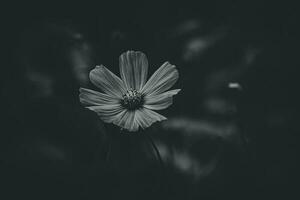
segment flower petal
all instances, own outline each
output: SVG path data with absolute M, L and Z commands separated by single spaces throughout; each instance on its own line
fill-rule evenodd
M 119 77 L 112 73 L 112 72 L 102 65 L 101 66 L 97 66 L 90 72 L 89 76 L 92 83 L 96 86 L 102 90 L 107 94 L 112 95 L 116 97 L 122 98 L 122 96 L 126 91 L 123 82 Z
M 126 111 L 121 105 L 112 105 L 106 104 L 108 105 L 102 105 L 92 106 L 86 107 L 89 109 L 97 113 L 100 118 L 105 122 L 109 123 L 113 123 L 121 119 L 121 118 Z
M 153 111 L 146 108 L 141 108 L 143 109 L 136 110 L 136 120 L 139 125 L 144 129 L 150 126 L 155 122 L 160 121 L 168 119 L 167 118 Z
M 116 105 L 120 104 L 120 99 L 116 98 L 117 97 L 112 96 L 102 93 L 92 90 L 84 88 L 80 88 L 79 91 L 80 92 L 79 97 L 81 103 L 85 105 L 102 105 L 111 104 Z
M 141 90 L 145 83 L 147 79 L 148 67 L 148 61 L 146 56 L 142 52 L 136 51 L 128 51 L 124 53 L 119 57 L 119 62 L 120 74 L 122 79 L 125 84 L 127 90 L 131 89 L 135 89 L 139 91 Z
M 177 80 L 179 76 L 178 72 L 175 66 L 170 64 L 169 62 L 165 62 L 159 69 L 155 71 L 155 72 L 143 87 L 141 92 L 146 95 L 159 94 L 164 92 L 173 86 Z
M 153 110 L 161 110 L 166 108 L 170 106 L 173 102 L 173 95 L 175 95 L 181 90 L 179 89 L 174 89 L 176 90 L 171 90 L 160 94 L 154 95 L 146 95 L 144 98 L 144 107 Z
M 135 119 L 136 112 L 134 111 L 130 111 L 126 110 L 119 119 L 113 122 L 115 124 L 129 131 L 134 132 L 132 131 L 137 131 L 139 127 L 137 121 Z
M 136 120 L 136 112 L 134 111 L 128 111 L 129 115 L 125 118 L 128 120 L 126 120 L 124 128 L 130 131 L 137 131 L 139 127 L 138 124 Z

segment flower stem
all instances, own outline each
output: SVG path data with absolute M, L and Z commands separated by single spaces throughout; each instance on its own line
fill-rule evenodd
M 105 160 L 107 164 L 109 161 L 111 151 L 112 141 L 111 137 L 109 140 L 109 142 L 108 149 L 106 155 L 106 160 Z
M 158 159 L 161 166 L 161 174 L 163 178 L 164 176 L 164 179 L 159 179 L 162 180 L 167 181 L 167 177 L 166 170 L 165 166 L 160 153 L 158 149 L 150 135 L 149 135 L 146 133 L 142 134 L 145 135 L 145 138 L 148 139 L 148 140 L 155 151 L 156 154 Z M 159 187 L 161 192 L 163 193 L 159 194 L 165 196 L 166 187 L 165 183 L 167 182 L 160 182 L 160 187 Z
M 159 151 L 152 138 L 146 133 L 144 134 L 148 140 L 155 151 L 158 158 L 158 159 L 163 171 L 165 171 L 165 168 L 164 163 L 162 159 Z

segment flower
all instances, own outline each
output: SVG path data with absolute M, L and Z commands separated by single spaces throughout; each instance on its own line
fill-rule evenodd
M 144 53 L 137 51 L 128 51 L 120 55 L 119 60 L 119 66 L 121 78 L 118 77 L 105 67 L 103 65 L 97 66 L 90 72 L 89 77 L 92 83 L 104 92 L 103 93 L 84 88 L 80 88 L 80 102 L 87 106 L 87 108 L 97 113 L 100 118 L 105 122 L 114 124 L 130 131 L 137 131 L 140 127 L 144 129 L 150 126 L 155 122 L 165 120 L 167 118 L 152 110 L 161 110 L 171 106 L 173 99 L 173 95 L 176 95 L 181 89 L 176 89 L 168 91 L 175 83 L 179 76 L 178 72 L 175 66 L 170 64 L 169 62 L 165 62 L 147 81 L 148 67 L 148 60 Z

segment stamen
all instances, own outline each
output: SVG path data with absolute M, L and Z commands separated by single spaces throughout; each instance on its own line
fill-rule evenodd
M 129 89 L 126 94 L 123 95 L 123 100 L 121 102 L 122 106 L 123 106 L 129 110 L 134 110 L 140 108 L 143 104 L 143 95 L 135 90 L 136 89 Z

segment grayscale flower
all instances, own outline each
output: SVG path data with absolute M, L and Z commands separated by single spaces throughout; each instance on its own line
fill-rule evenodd
M 80 88 L 80 93 L 79 97 L 81 102 L 89 109 L 97 113 L 100 118 L 105 122 L 114 124 L 130 131 L 136 131 L 140 128 L 145 129 L 155 122 L 164 120 L 167 118 L 152 110 L 161 110 L 170 106 L 173 101 L 173 95 L 176 95 L 181 89 L 176 89 L 168 91 L 175 83 L 179 76 L 178 72 L 175 66 L 170 64 L 169 62 L 165 62 L 147 81 L 148 67 L 148 60 L 144 53 L 137 51 L 127 51 L 119 56 L 119 66 L 121 78 L 118 77 L 105 67 L 103 65 L 97 66 L 90 72 L 89 77 L 92 83 L 97 87 L 103 91 L 103 93 L 85 88 Z

